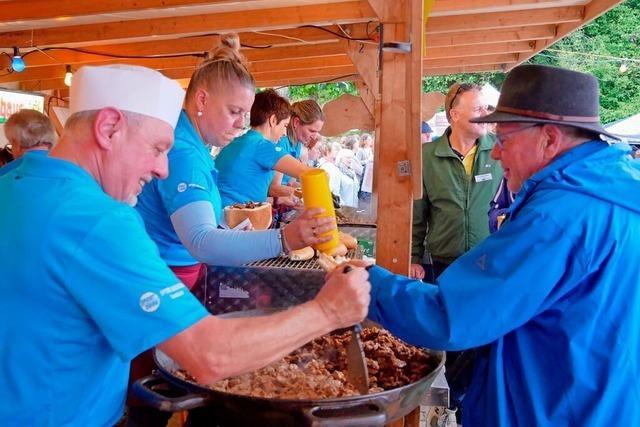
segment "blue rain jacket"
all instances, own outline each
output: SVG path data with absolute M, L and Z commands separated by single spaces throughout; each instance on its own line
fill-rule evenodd
M 436 286 L 394 275 L 379 267 L 371 269 L 372 298 L 368 316 L 409 342 L 437 349 L 456 350 L 488 345 L 477 360 L 471 387 L 464 401 L 464 426 L 598 426 L 637 423 L 640 416 L 640 161 L 631 159 L 628 144 L 609 145 L 601 141 L 591 141 L 572 148 L 526 181 L 511 208 L 510 217 L 500 229 L 451 265 L 441 276 Z

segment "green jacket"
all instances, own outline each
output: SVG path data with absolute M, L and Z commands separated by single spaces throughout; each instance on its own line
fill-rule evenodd
M 467 176 L 462 162 L 452 149 L 449 143 L 450 127 L 441 137 L 422 146 L 423 176 L 423 199 L 414 201 L 412 239 L 412 263 L 421 263 L 426 249 L 434 260 L 449 264 L 489 235 L 488 220 L 489 202 L 494 196 L 504 173 L 499 162 L 491 158 L 490 154 L 495 141 L 491 134 L 479 139 L 471 176 Z

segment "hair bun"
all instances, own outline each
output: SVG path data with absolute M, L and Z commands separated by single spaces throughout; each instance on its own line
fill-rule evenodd
M 238 34 L 234 33 L 226 33 L 228 34 L 223 34 L 221 37 L 221 44 L 230 48 L 238 52 L 240 51 L 240 40 Z
M 245 57 L 240 52 L 240 41 L 239 36 L 235 33 L 229 33 L 221 36 L 220 44 L 213 48 L 209 53 L 207 62 L 218 61 L 228 61 L 237 62 L 246 67 L 247 66 Z

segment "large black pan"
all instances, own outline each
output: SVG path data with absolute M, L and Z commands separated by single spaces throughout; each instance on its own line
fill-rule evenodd
M 405 386 L 368 395 L 316 400 L 296 400 L 252 397 L 216 391 L 196 383 L 184 380 L 173 373 L 181 368 L 162 351 L 155 349 L 155 359 L 159 369 L 158 373 L 139 380 L 134 384 L 133 389 L 136 396 L 149 405 L 165 411 L 179 411 L 202 407 L 207 407 L 214 413 L 220 425 L 239 426 L 256 426 L 291 427 L 304 426 L 325 427 L 371 427 L 382 426 L 409 413 L 419 405 L 423 397 L 444 365 L 444 352 L 428 350 L 438 361 L 437 367 L 421 379 Z M 230 313 L 231 316 L 241 316 L 267 314 L 265 310 L 253 310 L 245 312 Z

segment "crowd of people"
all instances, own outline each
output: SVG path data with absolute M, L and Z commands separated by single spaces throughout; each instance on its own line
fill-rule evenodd
M 345 206 L 356 206 L 372 193 L 368 175 L 373 165 L 373 140 L 368 134 L 321 141 L 322 111 L 315 101 L 289 102 L 273 90 L 256 93 L 255 81 L 239 51 L 238 37 L 229 35 L 195 71 L 186 90 L 156 71 L 129 65 L 85 66 L 76 71 L 70 93 L 70 116 L 58 141 L 46 115 L 21 110 L 4 126 L 16 159 L 0 168 L 0 258 L 3 274 L 0 284 L 0 417 L 6 425 L 114 425 L 122 421 L 131 427 L 164 425 L 171 414 L 146 407 L 128 394 L 128 383 L 154 368 L 148 350 L 157 346 L 204 385 L 265 366 L 316 337 L 370 318 L 411 344 L 448 351 L 447 371 L 454 405 L 463 407 L 463 426 L 559 425 L 599 426 L 640 417 L 640 328 L 640 264 L 634 261 L 640 248 L 640 166 L 626 143 L 610 143 L 598 117 L 598 82 L 594 76 L 555 67 L 522 64 L 507 74 L 497 106 L 490 112 L 477 85 L 453 84 L 446 97 L 445 109 L 451 125 L 440 138 L 423 143 L 423 199 L 415 201 L 411 278 L 354 259 L 327 275 L 325 284 L 311 301 L 269 316 L 223 319 L 209 313 L 189 290 L 209 265 L 236 265 L 327 241 L 337 224 L 317 209 L 306 210 L 284 228 L 254 231 L 220 229 L 225 203 L 265 197 L 296 199 L 297 177 L 311 166 L 326 169 L 332 190 Z M 205 410 L 190 413 L 190 426 L 215 424 L 215 415 Z M 215 161 L 210 154 L 211 146 L 221 149 Z M 251 129 L 241 136 L 248 113 Z M 495 224 L 490 226 L 490 208 L 496 210 Z

